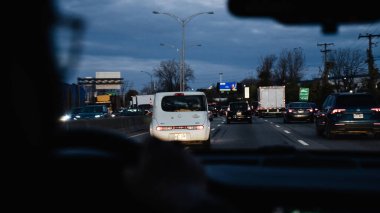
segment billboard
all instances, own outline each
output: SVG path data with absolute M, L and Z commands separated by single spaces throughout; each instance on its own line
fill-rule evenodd
M 228 91 L 226 92 L 233 91 L 237 91 L 237 82 L 220 82 L 219 86 L 219 90 L 222 91 Z
M 121 77 L 121 73 L 119 72 L 96 72 L 96 79 L 103 79 L 104 81 L 108 79 L 120 79 Z M 121 85 L 119 84 L 113 84 L 109 83 L 111 84 L 96 84 L 96 89 L 115 89 L 119 90 L 121 89 Z

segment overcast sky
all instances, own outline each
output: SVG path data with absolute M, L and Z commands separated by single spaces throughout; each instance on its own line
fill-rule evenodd
M 79 15 L 85 22 L 85 33 L 82 42 L 82 52 L 79 63 L 71 69 L 66 81 L 70 83 L 76 83 L 77 77 L 95 77 L 95 71 L 120 71 L 123 78 L 133 83 L 135 89 L 139 90 L 149 84 L 150 76 L 140 71 L 150 72 L 164 60 L 179 60 L 179 55 L 176 49 L 169 46 L 181 47 L 181 28 L 179 23 L 169 16 L 153 14 L 152 11 L 166 12 L 184 18 L 199 12 L 214 11 L 213 15 L 200 15 L 191 20 L 186 26 L 186 63 L 193 68 L 196 80 L 190 83 L 193 89 L 205 88 L 219 81 L 219 73 L 223 73 L 223 81 L 239 81 L 250 76 L 256 76 L 256 69 L 261 57 L 271 54 L 278 54 L 284 49 L 303 48 L 306 58 L 306 67 L 303 73 L 306 78 L 317 77 L 319 68 L 322 64 L 321 49 L 316 43 L 335 43 L 330 49 L 335 50 L 342 48 L 358 48 L 365 51 L 368 46 L 368 39 L 358 39 L 358 35 L 369 33 L 380 34 L 380 23 L 369 24 L 358 26 L 340 26 L 338 34 L 330 35 L 322 35 L 320 26 L 296 27 L 284 26 L 268 19 L 240 19 L 231 15 L 226 8 L 226 0 L 81 0 L 58 0 L 58 8 L 64 15 Z M 373 48 L 373 52 L 377 59 L 376 63 L 379 68 L 380 47 L 380 39 L 374 39 L 379 45 Z M 64 39 L 59 39 L 58 46 L 60 52 L 64 52 Z M 65 33 L 60 33 L 60 38 L 64 38 Z M 168 46 L 159 46 L 163 42 Z M 201 43 L 201 47 L 193 46 Z

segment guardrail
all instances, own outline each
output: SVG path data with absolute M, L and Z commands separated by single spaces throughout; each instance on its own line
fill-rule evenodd
M 149 125 L 151 120 L 150 116 L 143 115 L 139 116 L 123 116 L 110 118 L 92 119 L 74 120 L 68 121 L 63 123 L 63 127 L 67 130 L 71 130 L 80 128 L 81 129 L 97 129 L 102 128 L 100 129 L 115 130 L 124 133 L 129 133 L 141 131 L 145 131 L 149 130 Z

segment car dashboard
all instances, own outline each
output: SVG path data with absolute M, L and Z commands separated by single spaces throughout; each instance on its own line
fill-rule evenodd
M 197 157 L 201 160 L 208 178 L 210 191 L 229 203 L 240 212 L 358 212 L 378 212 L 380 208 L 378 204 L 378 198 L 380 194 L 380 159 L 376 153 L 369 154 L 349 153 L 305 152 L 295 151 L 291 153 L 283 152 L 278 153 L 265 151 L 265 153 L 244 151 L 233 152 L 232 150 L 198 154 Z

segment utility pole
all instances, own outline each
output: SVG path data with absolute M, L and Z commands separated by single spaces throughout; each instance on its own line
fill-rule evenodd
M 327 53 L 331 51 L 331 49 L 327 49 L 328 46 L 334 45 L 334 43 L 318 43 L 317 46 L 323 46 L 323 50 L 320 51 L 324 54 L 324 70 L 322 76 L 322 83 L 325 87 L 327 85 L 328 81 L 329 70 L 332 66 L 332 63 L 327 61 Z
M 378 79 L 379 73 L 377 69 L 374 64 L 374 58 L 372 52 L 372 45 L 376 43 L 374 43 L 372 42 L 372 38 L 380 37 L 380 34 L 368 34 L 364 35 L 359 34 L 358 39 L 363 38 L 368 38 L 367 60 L 368 68 L 369 81 L 368 82 L 368 88 L 370 92 L 375 93 L 376 89 L 377 77 Z

